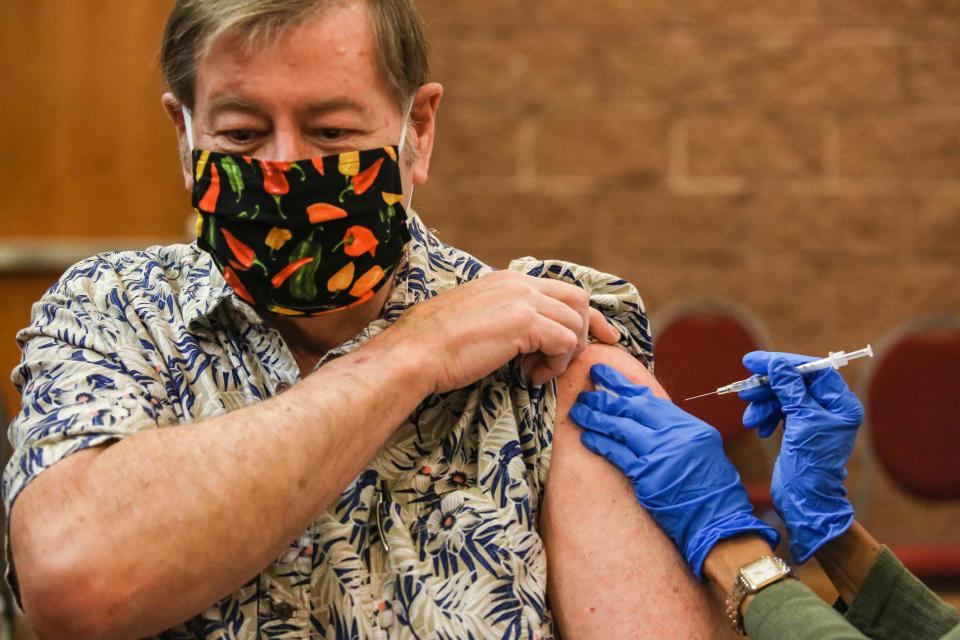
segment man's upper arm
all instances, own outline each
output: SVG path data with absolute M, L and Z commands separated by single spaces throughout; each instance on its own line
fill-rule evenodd
M 624 633 L 650 637 L 725 637 L 728 632 L 722 613 L 703 585 L 696 580 L 676 548 L 636 500 L 631 483 L 614 466 L 580 445 L 580 428 L 567 416 L 580 391 L 594 388 L 588 373 L 591 364 L 603 362 L 615 367 L 637 383 L 650 385 L 659 396 L 667 395 L 642 363 L 620 348 L 603 345 L 590 345 L 571 365 L 557 383 L 557 409 L 553 450 L 541 521 L 548 558 L 548 587 L 553 611 L 564 638 L 624 637 Z

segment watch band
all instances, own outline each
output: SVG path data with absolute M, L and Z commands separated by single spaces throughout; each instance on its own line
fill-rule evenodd
M 785 560 L 776 556 L 764 555 L 758 559 L 740 568 L 736 579 L 727 597 L 725 608 L 728 619 L 732 627 L 740 634 L 744 634 L 741 606 L 747 595 L 755 594 L 764 588 L 789 577 L 795 577 L 792 570 Z

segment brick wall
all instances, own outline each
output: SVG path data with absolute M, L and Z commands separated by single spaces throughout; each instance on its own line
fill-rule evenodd
M 416 193 L 415 206 L 445 239 L 499 266 L 519 255 L 568 258 L 614 272 L 635 282 L 653 315 L 676 300 L 701 296 L 728 298 L 751 308 L 767 326 L 778 348 L 820 353 L 833 348 L 860 348 L 915 314 L 960 311 L 960 43 L 960 2 L 953 0 L 521 0 L 420 0 L 432 45 L 433 77 L 446 86 L 430 183 Z
M 562 257 L 621 275 L 637 285 L 653 318 L 674 302 L 705 296 L 735 301 L 753 311 L 767 328 L 777 349 L 819 354 L 881 342 L 884 335 L 912 316 L 960 310 L 960 0 L 418 0 L 428 25 L 435 79 L 446 85 L 430 182 L 415 193 L 415 206 L 444 239 L 500 267 L 515 256 Z M 882 540 L 956 542 L 960 508 L 946 504 L 917 504 L 877 471 L 868 523 Z M 855 459 L 849 485 L 856 499 L 862 465 Z M 864 370 L 859 362 L 845 371 L 856 387 Z

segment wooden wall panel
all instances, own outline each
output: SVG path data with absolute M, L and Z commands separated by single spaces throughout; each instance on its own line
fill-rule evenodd
M 0 109 L 5 130 L 0 139 L 0 166 L 6 186 L 0 202 L 0 238 L 50 236 L 82 237 L 131 235 L 181 236 L 189 204 L 178 169 L 174 131 L 159 102 L 162 88 L 158 68 L 159 40 L 171 0 L 4 0 L 0 34 Z
M 5 127 L 0 142 L 0 171 L 4 185 L 0 202 L 0 245 L 8 249 L 26 241 L 41 250 L 48 245 L 68 248 L 72 243 L 109 248 L 128 248 L 184 238 L 185 221 L 190 217 L 189 194 L 183 189 L 173 128 L 159 102 L 162 89 L 158 65 L 160 36 L 173 0 L 4 0 L 0 31 L 0 118 Z M 86 249 L 77 248 L 76 254 L 55 265 L 16 267 L 16 261 L 0 260 L 0 385 L 8 416 L 19 410 L 19 401 L 8 375 L 20 359 L 14 333 L 28 323 L 31 303 Z

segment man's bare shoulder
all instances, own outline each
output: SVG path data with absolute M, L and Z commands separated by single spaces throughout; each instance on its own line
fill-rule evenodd
M 557 381 L 557 389 L 558 411 L 562 406 L 569 410 L 575 401 L 578 393 L 585 390 L 593 390 L 593 384 L 588 373 L 594 364 L 604 363 L 614 367 L 635 383 L 650 386 L 656 394 L 666 397 L 666 394 L 644 362 L 622 348 L 617 346 L 591 342 L 584 351 L 571 361 L 566 371 Z

